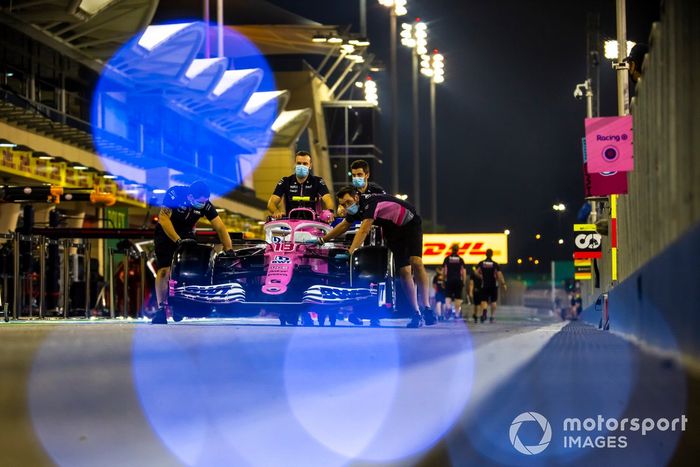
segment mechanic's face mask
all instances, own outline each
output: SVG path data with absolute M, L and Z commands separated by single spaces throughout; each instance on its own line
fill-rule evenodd
M 308 166 L 300 165 L 296 165 L 295 169 L 295 173 L 297 177 L 303 178 L 308 176 L 309 174 L 309 168 Z
M 352 179 L 352 183 L 354 187 L 362 189 L 366 184 L 366 181 L 364 177 L 353 177 Z
M 198 209 L 202 209 L 205 207 L 206 203 L 207 202 L 199 202 L 194 199 L 193 198 L 190 202 L 193 208 Z
M 346 212 L 351 215 L 354 215 L 358 213 L 359 207 L 357 203 L 353 203 L 353 204 L 349 206 L 346 208 Z

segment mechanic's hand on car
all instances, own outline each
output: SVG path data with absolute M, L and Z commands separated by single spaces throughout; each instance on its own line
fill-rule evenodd
M 277 211 L 271 216 L 275 219 L 279 219 L 283 217 L 284 217 L 285 213 L 282 211 Z
M 191 244 L 195 244 L 197 243 L 196 240 L 189 238 L 180 238 L 176 243 L 178 244 L 176 245 Z
M 235 256 L 235 252 L 233 249 L 229 249 L 222 252 L 222 256 L 223 255 L 227 257 L 233 257 Z

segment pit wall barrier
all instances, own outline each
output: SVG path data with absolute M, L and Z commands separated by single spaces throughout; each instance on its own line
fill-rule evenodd
M 700 221 L 700 117 L 700 18 L 700 2 L 696 0 L 667 0 L 662 2 L 661 21 L 654 24 L 648 39 L 650 50 L 642 66 L 643 75 L 636 87 L 630 110 L 634 119 L 634 149 L 635 169 L 628 174 L 629 194 L 619 196 L 617 209 L 618 237 L 618 281 L 624 281 L 658 255 Z M 614 282 L 611 273 L 610 236 L 603 239 L 603 257 L 598 263 L 600 274 L 600 290 L 594 290 L 589 280 L 583 295 L 585 305 L 591 304 L 601 292 L 608 292 Z M 601 203 L 603 210 L 599 215 L 604 219 L 610 215 L 608 203 Z
M 700 222 L 686 233 L 628 277 L 608 292 L 608 307 L 611 331 L 620 333 L 655 349 L 680 356 L 682 360 L 693 362 L 695 367 L 700 367 L 700 268 L 697 263 L 700 258 Z M 591 305 L 581 315 L 581 319 L 598 327 L 602 311 Z

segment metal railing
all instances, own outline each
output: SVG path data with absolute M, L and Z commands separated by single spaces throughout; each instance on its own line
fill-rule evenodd
M 3 272 L 0 281 L 0 307 L 4 315 L 5 321 L 22 319 L 47 318 L 49 314 L 61 318 L 79 317 L 90 318 L 100 299 L 103 303 L 107 301 L 105 295 L 109 295 L 109 318 L 115 318 L 117 314 L 115 255 L 122 255 L 123 278 L 122 305 L 119 311 L 122 318 L 129 318 L 130 302 L 129 273 L 129 259 L 138 255 L 140 274 L 140 282 L 136 298 L 136 315 L 140 315 L 145 311 L 147 256 L 144 251 L 137 252 L 112 248 L 108 249 L 108 256 L 105 285 L 93 300 L 92 293 L 93 284 L 91 258 L 92 246 L 90 240 L 75 242 L 71 239 L 51 239 L 42 235 L 27 235 L 17 232 L 6 234 L 0 234 L 0 238 L 12 242 L 12 256 L 8 259 L 7 248 L 3 252 Z M 62 259 L 60 267 L 58 300 L 53 310 L 47 310 L 47 250 L 48 246 L 57 246 Z M 78 316 L 71 312 L 71 289 L 79 275 L 79 267 L 71 269 L 72 249 L 83 258 L 84 291 L 83 316 Z M 29 261 L 33 262 L 37 250 L 39 269 L 37 277 L 39 292 L 35 302 L 33 268 L 23 271 L 21 267 L 22 254 L 29 255 Z M 12 281 L 10 284 L 9 267 L 10 260 L 12 265 Z

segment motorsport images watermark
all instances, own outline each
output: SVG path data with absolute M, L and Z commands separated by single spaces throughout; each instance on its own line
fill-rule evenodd
M 671 419 L 665 418 L 606 418 L 600 414 L 593 418 L 564 418 L 561 430 L 561 442 L 563 447 L 569 449 L 592 448 L 628 448 L 628 437 L 625 433 L 640 432 L 643 437 L 654 431 L 662 432 L 673 431 L 685 431 L 688 420 L 686 415 Z M 553 435 L 552 424 L 542 415 L 533 411 L 522 413 L 515 417 L 511 424 L 509 432 L 510 442 L 517 451 L 526 455 L 535 455 L 544 451 L 552 441 Z M 518 436 L 522 426 L 527 423 L 536 423 L 542 431 L 541 439 L 535 444 L 524 444 Z

